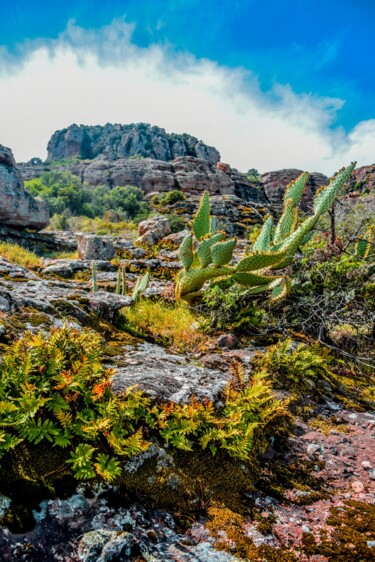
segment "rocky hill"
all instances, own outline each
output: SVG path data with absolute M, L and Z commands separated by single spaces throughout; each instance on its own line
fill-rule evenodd
M 220 159 L 220 153 L 213 147 L 208 146 L 193 136 L 186 134 L 169 134 L 162 128 L 148 124 L 140 123 L 136 124 L 111 124 L 92 126 L 79 125 L 74 124 L 64 129 L 56 131 L 52 136 L 47 147 L 49 161 L 78 158 L 83 159 L 92 159 L 98 156 L 102 159 L 115 160 L 120 158 L 141 157 L 164 161 L 171 161 L 181 156 L 191 156 L 216 164 Z

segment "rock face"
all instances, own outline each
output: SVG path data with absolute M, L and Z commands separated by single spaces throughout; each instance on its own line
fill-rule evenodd
M 375 163 L 374 165 L 364 166 L 358 168 L 354 170 L 348 182 L 348 186 L 351 191 L 359 191 L 365 193 L 375 193 Z
M 235 195 L 247 201 L 252 201 L 265 204 L 266 200 L 263 191 L 248 181 L 246 177 L 228 166 L 224 170 L 209 161 L 185 155 L 170 162 L 148 158 L 138 159 L 124 158 L 112 161 L 101 159 L 83 161 L 64 164 L 48 164 L 32 163 L 18 164 L 24 180 L 29 180 L 41 176 L 44 172 L 53 170 L 62 171 L 69 171 L 80 178 L 82 183 L 86 183 L 90 187 L 105 185 L 110 187 L 130 185 L 139 187 L 146 193 L 162 192 L 179 189 L 188 194 L 201 194 L 206 188 L 212 195 L 219 194 Z
M 56 160 L 77 158 L 92 159 L 98 156 L 105 159 L 114 160 L 127 157 L 145 157 L 165 161 L 170 161 L 180 156 L 193 156 L 216 164 L 220 159 L 220 153 L 214 148 L 206 145 L 195 137 L 185 134 L 168 134 L 164 129 L 144 123 L 123 125 L 119 124 L 107 124 L 103 126 L 87 126 L 74 124 L 65 129 L 57 131 L 53 134 L 48 144 L 48 160 Z
M 299 176 L 304 171 L 296 169 L 285 169 L 281 170 L 268 172 L 260 176 L 260 182 L 269 201 L 273 205 L 282 205 L 285 188 L 288 184 Z M 317 190 L 323 185 L 327 185 L 329 179 L 323 174 L 315 172 L 311 173 L 302 198 L 301 208 L 306 211 L 309 207 Z
M 13 155 L 10 149 L 0 145 L 0 224 L 7 225 L 18 228 L 30 228 L 36 230 L 41 230 L 49 224 L 49 217 L 46 205 L 40 200 L 34 199 L 28 192 L 24 190 L 22 176 L 17 168 Z

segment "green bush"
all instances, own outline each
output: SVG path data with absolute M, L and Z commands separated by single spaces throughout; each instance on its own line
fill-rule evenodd
M 45 200 L 51 215 L 74 216 L 86 216 L 92 218 L 98 217 L 102 218 L 106 213 L 112 213 L 113 222 L 128 220 L 134 220 L 146 218 L 148 213 L 148 207 L 143 198 L 144 194 L 140 188 L 132 186 L 117 186 L 113 188 L 106 186 L 98 186 L 94 188 L 88 188 L 80 182 L 79 178 L 69 172 L 52 171 L 45 173 L 39 178 L 25 182 L 25 187 L 32 195 L 40 197 Z M 64 219 L 61 219 L 61 224 L 64 224 Z

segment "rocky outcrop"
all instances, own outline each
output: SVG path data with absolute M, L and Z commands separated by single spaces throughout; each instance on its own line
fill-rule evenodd
M 28 228 L 36 230 L 40 230 L 47 226 L 49 222 L 49 217 L 46 205 L 43 201 L 35 199 L 24 189 L 22 176 L 17 168 L 13 155 L 10 149 L 0 145 L 0 224 L 7 225 L 18 228 Z
M 171 234 L 171 228 L 170 223 L 167 217 L 157 216 L 146 220 L 139 223 L 138 228 L 139 237 L 137 242 L 141 244 L 145 244 L 152 247 L 167 236 Z
M 53 170 L 62 171 L 69 171 L 80 178 L 82 183 L 86 183 L 90 187 L 105 185 L 110 187 L 130 185 L 139 187 L 146 193 L 162 192 L 179 189 L 188 194 L 200 194 L 206 189 L 212 194 L 224 194 L 235 195 L 247 201 L 252 201 L 265 204 L 266 199 L 262 190 L 247 180 L 246 176 L 227 166 L 223 169 L 208 161 L 188 156 L 176 158 L 173 162 L 166 162 L 149 158 L 139 159 L 124 158 L 113 161 L 98 159 L 93 161 L 89 160 L 56 165 L 49 163 L 43 164 L 30 162 L 18 165 L 25 181 L 41 176 L 44 172 Z
M 282 170 L 268 172 L 260 176 L 260 184 L 271 205 L 282 205 L 285 189 L 288 184 L 299 176 L 304 171 L 296 169 L 284 169 Z M 319 187 L 328 183 L 329 179 L 323 174 L 315 172 L 311 173 L 302 198 L 301 208 L 306 211 L 311 204 L 314 196 Z
M 74 124 L 65 129 L 57 131 L 53 134 L 48 144 L 48 160 L 56 160 L 77 158 L 92 159 L 99 156 L 103 159 L 115 160 L 120 158 L 133 157 L 145 157 L 163 161 L 170 161 L 180 156 L 193 156 L 216 164 L 220 159 L 220 153 L 213 147 L 208 146 L 193 136 L 186 134 L 169 134 L 162 128 L 148 124 L 140 123 L 127 125 L 115 124 L 107 124 L 103 126 L 87 126 Z
M 364 193 L 375 194 L 375 164 L 372 165 L 359 167 L 359 168 L 354 170 L 352 174 L 347 183 L 350 191 L 358 191 Z

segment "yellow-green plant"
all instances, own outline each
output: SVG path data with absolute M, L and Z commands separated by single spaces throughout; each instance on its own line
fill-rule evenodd
M 0 242 L 0 256 L 6 259 L 11 262 L 27 268 L 36 268 L 41 266 L 41 258 L 34 253 L 16 244 L 9 243 L 5 242 Z
M 246 383 L 243 376 L 228 384 L 223 396 L 223 407 L 217 410 L 209 400 L 200 403 L 193 398 L 189 404 L 154 403 L 135 388 L 129 388 L 121 395 L 114 394 L 110 385 L 114 371 L 103 366 L 102 361 L 104 347 L 100 336 L 92 330 L 77 330 L 66 326 L 47 333 L 32 334 L 26 331 L 20 339 L 9 346 L 0 364 L 0 459 L 23 442 L 29 442 L 30 446 L 46 441 L 66 451 L 65 456 L 77 479 L 88 479 L 97 476 L 111 481 L 121 474 L 123 460 L 146 450 L 152 443 L 144 436 L 152 431 L 152 439 L 161 444 L 169 443 L 173 447 L 189 451 L 208 448 L 214 455 L 218 449 L 225 449 L 232 457 L 247 460 L 255 448 L 256 429 L 264 431 L 276 416 L 286 417 L 285 403 L 275 399 L 271 387 L 263 377 L 255 377 Z
M 354 169 L 356 163 L 352 163 L 349 167 L 342 169 L 331 180 L 328 186 L 323 186 L 317 193 L 314 200 L 313 214 L 298 225 L 299 206 L 308 177 L 307 173 L 302 174 L 286 188 L 282 215 L 274 227 L 272 216 L 267 217 L 253 247 L 253 251 L 244 257 L 234 266 L 230 266 L 237 240 L 233 238 L 225 241 L 225 232 L 215 232 L 215 224 L 210 215 L 210 204 L 208 192 L 204 192 L 198 211 L 192 224 L 192 232 L 187 235 L 180 246 L 179 255 L 183 268 L 177 279 L 176 288 L 176 297 L 190 303 L 199 295 L 205 282 L 215 279 L 229 277 L 240 284 L 246 286 L 254 294 L 270 290 L 272 298 L 279 299 L 286 294 L 291 283 L 285 275 L 272 276 L 269 271 L 281 269 L 290 264 L 293 256 L 310 231 L 314 228 L 322 214 L 330 209 L 337 193 Z

